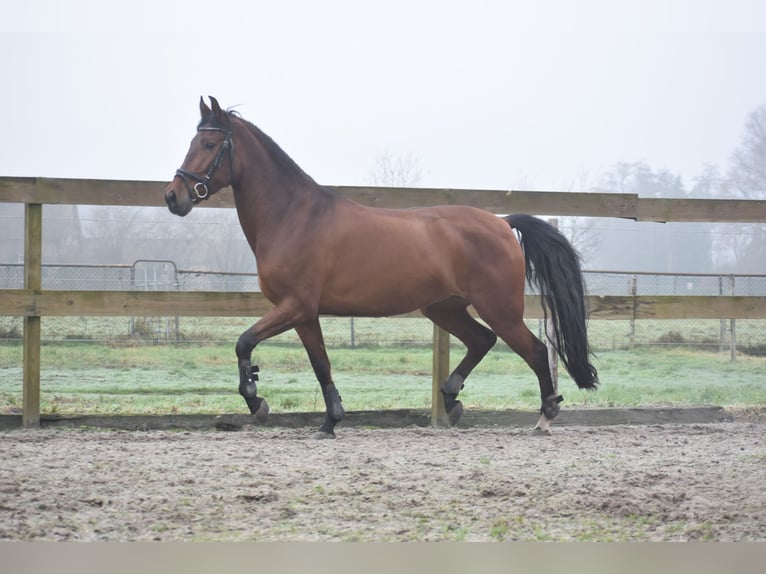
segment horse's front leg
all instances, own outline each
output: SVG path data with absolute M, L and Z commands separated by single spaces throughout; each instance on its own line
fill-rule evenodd
M 326 418 L 319 430 L 312 436 L 316 439 L 322 439 L 335 438 L 334 427 L 343 417 L 345 413 L 341 401 L 340 395 L 332 379 L 330 364 L 326 351 L 320 324 L 318 318 L 294 328 L 298 334 L 308 354 L 311 364 L 321 388 L 326 407 Z
M 251 359 L 254 348 L 262 341 L 286 331 L 305 320 L 305 314 L 301 312 L 301 306 L 286 302 L 278 305 L 247 330 L 239 338 L 235 350 L 238 359 L 239 377 L 239 392 L 244 399 L 250 411 L 261 424 L 265 422 L 269 413 L 268 403 L 261 397 L 257 396 L 258 366 L 252 364 Z
M 266 423 L 270 409 L 266 400 L 257 396 L 257 382 L 259 379 L 258 373 L 259 369 L 258 365 L 252 365 L 249 358 L 244 360 L 239 360 L 239 373 L 240 377 L 239 392 L 244 399 L 250 411 L 255 417 L 256 421 L 261 424 Z

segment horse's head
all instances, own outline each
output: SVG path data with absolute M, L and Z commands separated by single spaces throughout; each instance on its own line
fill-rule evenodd
M 229 113 L 221 109 L 216 99 L 210 96 L 212 109 L 200 98 L 201 119 L 197 127 L 197 133 L 192 141 L 182 166 L 176 171 L 176 175 L 163 192 L 170 212 L 183 217 L 190 212 L 194 205 L 205 199 L 231 183 L 233 158 L 231 117 Z

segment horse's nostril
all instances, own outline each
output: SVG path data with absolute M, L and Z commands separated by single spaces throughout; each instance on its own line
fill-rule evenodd
M 176 203 L 176 196 L 174 190 L 170 190 L 165 196 L 167 205 L 170 206 L 174 206 Z

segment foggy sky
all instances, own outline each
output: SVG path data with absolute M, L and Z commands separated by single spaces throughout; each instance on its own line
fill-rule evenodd
M 446 1 L 196 2 L 17 2 L 4 4 L 0 24 L 0 102 L 5 113 L 0 149 L 0 175 L 167 180 L 181 163 L 198 119 L 198 96 L 212 94 L 266 131 L 318 182 L 335 185 L 367 184 L 377 157 L 385 152 L 417 155 L 423 168 L 422 186 L 504 189 L 513 188 L 568 190 L 594 184 L 599 175 L 619 161 L 643 161 L 682 175 L 687 188 L 706 162 L 725 168 L 741 137 L 747 114 L 766 101 L 766 2 L 570 2 Z

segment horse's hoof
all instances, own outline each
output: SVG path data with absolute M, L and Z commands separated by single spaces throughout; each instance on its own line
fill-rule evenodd
M 463 414 L 463 406 L 460 401 L 456 401 L 454 406 L 452 410 L 448 413 L 448 417 L 450 426 L 456 426 Z
M 549 428 L 543 429 L 539 427 L 534 427 L 531 432 L 532 436 L 551 436 L 552 434 L 551 429 Z
M 312 435 L 312 439 L 316 440 L 320 440 L 335 439 L 336 437 L 335 432 L 318 431 Z
M 254 414 L 255 421 L 259 424 L 265 424 L 268 419 L 268 417 L 270 410 L 268 403 L 265 399 L 261 399 L 260 405 L 257 410 Z

